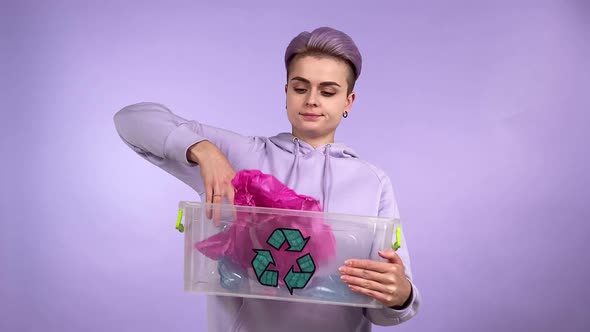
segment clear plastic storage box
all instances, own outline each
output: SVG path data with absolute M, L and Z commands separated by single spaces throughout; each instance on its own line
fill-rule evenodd
M 346 283 L 341 281 L 338 269 L 348 258 L 383 260 L 378 254 L 379 250 L 391 248 L 394 232 L 399 226 L 399 220 L 373 217 L 280 209 L 191 202 L 180 202 L 177 228 L 185 232 L 185 291 L 218 295 L 318 303 L 377 308 L 382 307 L 381 303 L 369 297 L 351 291 Z

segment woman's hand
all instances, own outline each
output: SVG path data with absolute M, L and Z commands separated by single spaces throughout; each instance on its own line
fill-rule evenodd
M 405 269 L 401 259 L 394 250 L 379 251 L 379 255 L 389 261 L 385 262 L 369 260 L 354 259 L 350 259 L 345 262 L 345 265 L 339 268 L 342 280 L 347 283 L 352 291 L 369 296 L 381 302 L 387 307 L 401 307 L 409 298 L 411 294 L 411 284 L 405 275 Z
M 231 205 L 234 202 L 235 189 L 231 183 L 236 173 L 230 164 L 226 156 L 212 143 L 208 141 L 202 141 L 190 147 L 187 153 L 187 160 L 197 163 L 200 167 L 200 173 L 206 192 L 206 203 L 221 203 L 225 197 Z M 213 211 L 207 210 L 207 217 L 212 218 L 217 223 L 220 219 L 221 212 L 218 208 Z

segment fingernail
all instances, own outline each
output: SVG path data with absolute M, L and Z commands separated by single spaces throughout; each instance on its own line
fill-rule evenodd
M 345 265 L 350 266 L 352 265 L 352 262 L 348 260 L 346 262 L 345 260 Z
M 344 270 L 344 267 L 340 267 L 339 269 L 338 267 L 339 272 L 344 272 L 345 268 Z

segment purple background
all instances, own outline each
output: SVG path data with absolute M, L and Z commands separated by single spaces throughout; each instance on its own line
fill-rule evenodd
M 353 112 L 340 128 L 336 138 L 349 144 L 366 159 L 385 169 L 393 180 L 411 250 L 415 281 L 424 296 L 420 314 L 397 328 L 378 328 L 374 331 L 581 331 L 590 329 L 588 236 L 590 211 L 589 166 L 590 6 L 584 1 L 430 1 L 384 2 L 379 5 L 328 1 L 203 3 L 191 2 L 96 2 L 3 1 L 0 9 L 2 128 L 0 267 L 0 331 L 197 331 L 206 329 L 205 297 L 182 292 L 182 235 L 174 230 L 177 201 L 199 199 L 187 186 L 133 154 L 117 137 L 111 116 L 125 105 L 140 101 L 161 101 L 181 115 L 247 134 L 270 135 L 290 129 L 285 115 L 283 52 L 290 39 L 300 31 L 326 25 L 347 31 L 357 42 L 365 59 Z

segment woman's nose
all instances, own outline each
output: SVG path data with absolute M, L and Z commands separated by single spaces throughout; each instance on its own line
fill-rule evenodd
M 306 102 L 306 106 L 318 107 L 318 102 L 316 94 L 312 91 L 310 91 L 310 92 L 307 96 Z

